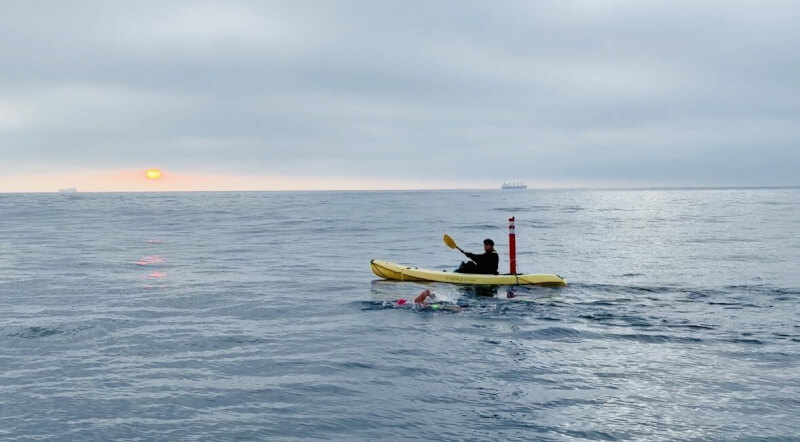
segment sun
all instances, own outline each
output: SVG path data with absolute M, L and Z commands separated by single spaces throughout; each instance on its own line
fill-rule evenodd
M 161 178 L 162 172 L 158 169 L 148 169 L 145 173 L 145 174 L 148 179 L 155 180 Z

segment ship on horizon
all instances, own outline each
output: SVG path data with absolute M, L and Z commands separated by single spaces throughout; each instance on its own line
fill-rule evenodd
M 77 188 L 75 187 L 72 187 L 68 188 L 62 188 L 57 191 L 60 193 L 75 193 L 77 192 Z
M 521 182 L 510 182 L 508 183 L 503 183 L 501 187 L 501 189 L 506 190 L 510 190 L 521 189 L 519 190 L 527 189 L 527 185 Z

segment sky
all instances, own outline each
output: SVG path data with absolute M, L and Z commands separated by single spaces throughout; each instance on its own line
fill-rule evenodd
M 800 1 L 626 1 L 622 0 L 496 1 L 197 1 L 69 1 L 3 2 L 0 31 L 0 192 L 47 192 L 72 186 L 81 191 L 496 188 L 506 181 L 523 181 L 535 188 L 678 186 L 800 186 Z M 146 180 L 145 169 L 161 168 L 163 179 Z

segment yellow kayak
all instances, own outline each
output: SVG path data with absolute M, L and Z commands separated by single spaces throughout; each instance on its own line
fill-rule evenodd
M 471 274 L 458 273 L 439 270 L 433 270 L 414 268 L 376 259 L 372 259 L 371 268 L 374 274 L 384 279 L 402 281 L 422 281 L 477 285 L 527 285 L 531 284 L 563 286 L 567 284 L 563 278 L 557 275 L 549 274 L 527 274 L 505 275 Z

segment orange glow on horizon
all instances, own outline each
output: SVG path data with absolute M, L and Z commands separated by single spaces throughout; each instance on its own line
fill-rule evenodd
M 155 180 L 161 178 L 162 172 L 158 169 L 148 169 L 145 173 L 145 174 L 148 179 Z
M 0 175 L 0 192 L 56 192 L 60 189 L 74 187 L 79 192 L 136 192 L 165 191 L 303 191 L 326 190 L 409 190 L 432 189 L 500 189 L 500 180 L 453 180 L 349 177 L 345 176 L 242 175 L 228 174 L 184 173 L 172 171 L 168 174 L 161 173 L 158 179 L 142 178 L 143 169 L 101 170 L 82 169 L 63 173 L 18 174 Z M 652 186 L 652 183 L 624 182 L 539 181 L 528 179 L 529 188 L 546 188 L 639 187 Z

